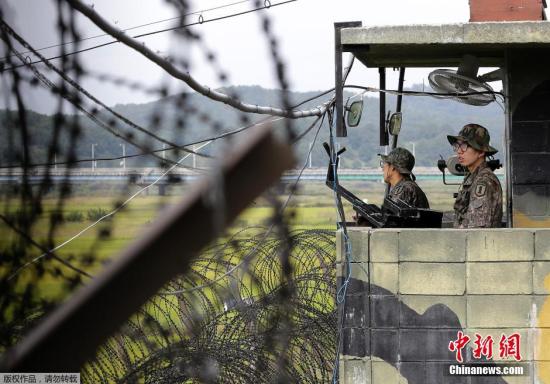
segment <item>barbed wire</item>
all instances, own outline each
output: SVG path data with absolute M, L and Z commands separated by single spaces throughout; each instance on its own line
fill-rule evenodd
M 246 3 L 253 1 L 254 0 L 242 0 L 218 6 L 200 10 L 187 13 L 183 15 L 183 17 L 194 15 L 199 15 L 210 12 L 212 11 L 230 7 L 236 5 Z M 170 18 L 154 21 L 123 29 L 124 32 L 126 32 L 148 26 L 164 23 L 169 21 L 180 20 L 182 19 L 182 15 Z M 63 46 L 71 44 L 80 43 L 91 40 L 103 37 L 111 36 L 107 34 L 101 34 L 92 36 L 80 38 L 80 39 L 62 43 Z M 39 52 L 48 49 L 60 47 L 62 44 L 53 44 L 45 47 L 37 48 L 35 50 Z M 24 55 L 28 53 L 34 52 L 32 50 L 20 52 Z M 7 59 L 7 57 L 1 57 L 0 61 L 3 61 Z
M 83 382 L 220 382 L 297 382 L 312 383 L 329 382 L 333 364 L 329 357 L 335 353 L 335 315 L 334 236 L 332 231 L 291 231 L 290 221 L 294 213 L 290 203 L 307 164 L 307 158 L 285 201 L 279 201 L 274 190 L 264 196 L 262 201 L 271 211 L 265 223 L 269 230 L 245 228 L 240 224 L 203 252 L 196 259 L 190 272 L 168 283 L 163 292 L 183 292 L 155 296 L 130 319 L 121 331 L 102 346 L 96 356 L 81 370 Z M 13 237 L 23 244 L 20 252 L 12 252 L 0 261 L 2 292 L 11 293 L 0 298 L 0 312 L 5 321 L 8 305 L 16 307 L 17 319 L 2 322 L 0 339 L 4 348 L 12 345 L 24 334 L 13 329 L 29 330 L 33 320 L 42 318 L 57 301 L 40 298 L 38 291 L 44 278 L 54 277 L 54 283 L 68 283 L 62 299 L 83 283 L 74 277 L 75 271 L 53 268 L 47 256 L 40 256 L 32 265 L 24 266 L 32 253 L 26 248 L 46 233 L 48 249 L 57 250 L 69 243 L 57 240 L 72 227 L 61 227 L 63 210 L 71 196 L 71 170 L 76 162 L 88 159 L 76 159 L 76 143 L 82 140 L 80 113 L 67 117 L 62 113 L 67 100 L 72 102 L 72 108 L 96 119 L 103 117 L 87 108 L 79 89 L 66 87 L 64 76 L 72 78 L 77 86 L 88 73 L 79 65 L 77 53 L 70 57 L 62 54 L 68 42 L 77 41 L 75 1 L 57 2 L 59 38 L 62 57 L 56 84 L 37 70 L 37 75 L 58 99 L 58 112 L 53 116 L 54 134 L 41 139 L 47 145 L 47 161 L 43 162 L 47 177 L 52 171 L 53 155 L 62 148 L 65 152 L 64 180 L 51 201 L 46 197 L 52 187 L 51 181 L 42 180 L 37 194 L 29 179 L 37 152 L 30 152 L 32 131 L 25 131 L 26 109 L 19 93 L 20 72 L 16 69 L 1 74 L 9 80 L 12 97 L 18 104 L 17 114 L 7 113 L 7 132 L 22 141 L 18 146 L 12 146 L 6 158 L 23 166 L 22 187 L 30 197 L 18 201 L 31 202 L 11 216 L 1 213 L 3 217 L 14 218 L 23 235 Z M 283 139 L 295 142 L 315 131 L 313 142 L 317 141 L 332 100 L 311 111 L 316 120 L 299 133 L 288 117 L 298 118 L 303 111 L 292 111 L 288 90 L 289 86 L 273 25 L 266 15 L 260 19 L 280 88 L 281 115 L 267 117 L 251 124 L 245 123 L 246 115 L 240 117 L 245 126 L 227 131 L 223 129 L 230 121 L 214 121 L 209 114 L 189 104 L 189 95 L 165 98 L 148 110 L 152 132 L 168 119 L 164 108 L 172 103 L 184 112 L 171 132 L 180 138 L 170 150 L 177 151 L 183 141 L 186 145 L 211 144 L 203 139 L 191 140 L 184 129 L 186 119 L 195 115 L 198 123 L 216 132 L 211 138 L 229 138 L 253 125 L 272 123 L 285 119 Z M 77 258 L 63 251 L 58 257 L 92 275 L 104 261 L 98 247 L 107 240 L 113 240 L 114 217 L 136 194 L 115 204 L 115 209 L 100 214 L 87 228 L 97 227 L 101 229 L 89 245 L 86 239 L 86 252 Z M 215 216 L 215 226 L 224 220 L 224 196 L 218 193 L 222 184 L 218 163 L 214 162 L 208 170 L 216 181 L 212 196 L 207 197 L 221 216 Z M 207 48 L 200 36 L 182 34 L 177 36 L 203 48 L 208 64 L 214 68 L 222 82 L 227 79 L 213 50 Z M 16 186 L 0 187 L 5 206 L 20 208 L 14 201 L 21 192 Z M 187 1 L 170 0 L 182 20 L 187 12 Z M 10 39 L 4 38 L 10 65 L 12 57 L 25 58 L 10 45 Z M 16 271 L 23 265 L 30 273 L 18 273 L 7 281 L 4 274 Z M 13 289 L 18 286 L 29 287 L 28 300 Z M 224 93 L 209 90 L 206 96 L 214 99 Z M 144 152 L 161 152 L 138 142 Z M 30 282 L 24 278 L 35 273 L 37 277 Z M 158 180 L 175 168 L 173 163 Z M 34 212 L 28 216 L 24 211 L 27 206 Z M 169 93 L 158 87 L 160 97 Z M 120 197 L 130 190 L 126 183 Z M 266 1 L 263 8 L 276 5 Z M 230 138 L 224 147 L 231 149 Z M 211 158 L 221 161 L 215 153 Z M 238 101 L 235 95 L 226 96 Z M 191 155 L 187 154 L 175 163 Z
M 287 0 L 279 3 L 267 5 L 250 10 L 211 19 L 207 20 L 201 19 L 196 22 L 146 33 L 136 35 L 131 37 L 134 39 L 150 36 L 157 34 L 168 32 L 203 24 L 210 22 L 220 21 L 234 17 L 236 17 L 281 5 L 294 2 L 299 0 Z M 118 40 L 114 40 L 109 42 L 101 44 L 91 47 L 78 50 L 48 58 L 49 61 L 59 59 L 93 50 L 115 44 L 121 42 Z M 0 61 L 0 71 L 10 71 L 17 68 L 23 67 L 23 64 L 16 66 L 6 68 L 2 68 L 2 64 Z M 38 64 L 42 62 L 42 60 L 28 62 L 28 64 Z M 107 32 L 102 36 L 112 36 L 112 33 Z M 64 43 L 57 46 L 63 46 L 67 44 Z M 80 42 L 78 39 L 72 43 Z M 119 32 L 124 33 L 124 29 Z

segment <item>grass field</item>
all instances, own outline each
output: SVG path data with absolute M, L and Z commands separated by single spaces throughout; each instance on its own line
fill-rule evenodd
M 99 225 L 86 232 L 59 250 L 58 255 L 83 254 L 90 251 L 96 245 L 95 253 L 102 259 L 108 259 L 142 232 L 147 230 L 164 211 L 177 202 L 187 189 L 174 188 L 168 196 L 140 195 L 133 200 L 111 220 L 106 220 L 104 225 Z M 294 228 L 335 228 L 336 214 L 334 194 L 321 182 L 304 182 L 291 199 L 288 210 L 295 213 L 291 223 Z M 109 191 L 108 195 L 97 190 L 95 195 L 77 196 L 66 199 L 62 210 L 64 218 L 81 215 L 81 219 L 76 221 L 66 221 L 58 227 L 53 235 L 54 244 L 60 244 L 94 222 L 87 217 L 89 212 L 94 211 L 111 212 L 117 203 L 124 200 L 126 196 Z M 441 182 L 425 181 L 419 183 L 425 191 L 433 209 L 445 211 L 452 210 L 453 199 L 452 194 L 458 187 L 444 186 Z M 273 214 L 273 209 L 265 199 L 259 198 L 236 220 L 235 228 L 266 224 L 265 220 Z M 371 203 L 381 204 L 386 184 L 379 182 L 367 182 L 349 181 L 344 186 L 359 197 Z M 56 210 L 57 200 L 53 197 L 43 199 L 43 215 L 34 225 L 32 235 L 35 240 L 44 241 L 48 236 L 50 214 Z M 13 241 L 16 234 L 3 223 L 0 223 L 0 248 Z M 97 242 L 98 234 L 107 227 L 110 228 L 110 236 Z M 349 221 L 353 212 L 350 204 L 344 202 L 346 217 Z M 9 211 L 14 212 L 20 209 L 18 202 L 14 201 L 7 205 Z M 279 196 L 281 201 L 286 201 L 288 191 L 282 191 Z M 38 249 L 31 253 L 36 256 L 41 253 Z
M 187 187 L 173 187 L 168 196 L 146 195 L 139 195 L 113 217 L 85 232 L 55 252 L 57 256 L 69 261 L 74 265 L 93 275 L 98 274 L 104 264 L 114 259 L 121 250 L 154 225 L 156 220 L 160 217 L 188 191 Z M 48 249 L 48 239 L 55 245 L 61 244 L 95 222 L 99 216 L 113 210 L 117 203 L 124 201 L 132 192 L 110 187 L 80 190 L 72 197 L 64 201 L 62 212 L 66 220 L 50 235 L 50 216 L 56 211 L 58 202 L 54 196 L 47 197 L 42 201 L 43 212 L 32 228 L 31 237 L 44 247 Z M 324 229 L 335 230 L 337 217 L 334 194 L 321 182 L 308 182 L 302 184 L 290 201 L 287 211 L 290 215 L 289 221 L 293 229 Z M 29 282 L 35 282 L 38 299 L 50 300 L 55 302 L 63 300 L 69 291 L 63 283 L 63 279 L 56 278 L 54 274 L 43 274 L 39 280 L 35 268 L 26 268 L 18 277 L 16 289 L 21 292 Z M 237 219 L 230 231 L 235 232 L 243 228 L 255 226 L 267 227 L 275 210 L 266 197 L 260 197 Z M 443 186 L 440 182 L 429 181 L 420 183 L 427 194 L 433 208 L 440 210 L 452 210 L 453 194 L 457 187 Z M 386 184 L 379 182 L 367 182 L 349 181 L 343 185 L 362 199 L 368 199 L 369 203 L 381 204 Z M 19 235 L 0 221 L 0 253 L 7 252 L 12 245 L 18 241 Z M 178 307 L 177 302 L 170 308 L 166 307 L 166 302 L 160 301 L 160 307 L 164 309 L 170 321 L 179 324 L 179 316 L 173 309 Z M 332 299 L 325 297 L 329 289 L 323 294 L 318 292 L 313 296 L 327 310 L 332 308 Z M 55 261 L 49 261 L 48 265 L 54 265 L 65 276 L 77 275 L 73 271 Z M 41 250 L 36 247 L 26 248 L 25 260 L 30 260 L 42 254 Z M 18 202 L 14 201 L 4 206 L 6 213 L 15 213 L 22 208 Z M 278 192 L 280 202 L 286 201 L 290 185 Z M 349 221 L 353 212 L 349 204 L 345 203 L 346 216 Z M 185 234 L 182 234 L 182 242 L 173 246 L 177 247 L 185 245 Z M 0 276 L 5 276 L 13 272 L 0 269 Z M 93 254 L 93 263 L 86 262 Z M 215 297 L 205 290 L 204 295 Z M 127 345 L 131 345 L 134 341 L 126 340 Z M 110 236 L 101 236 L 106 230 Z

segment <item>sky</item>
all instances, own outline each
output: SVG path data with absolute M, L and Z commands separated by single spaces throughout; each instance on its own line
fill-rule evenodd
M 469 18 L 469 0 L 298 0 L 293 2 L 264 10 L 270 17 L 291 90 L 300 91 L 313 91 L 331 89 L 334 85 L 334 21 L 362 21 L 363 26 L 467 22 Z M 202 46 L 216 54 L 218 64 L 228 75 L 228 83 L 221 83 L 212 67 L 205 59 L 205 50 L 183 42 L 172 31 L 138 39 L 159 54 L 186 58 L 191 64 L 189 72 L 199 83 L 215 88 L 225 85 L 259 85 L 266 88 L 277 88 L 278 85 L 266 37 L 261 28 L 260 11 L 190 27 L 202 37 Z M 167 85 L 172 93 L 188 90 L 187 86 L 171 78 L 160 68 L 126 46 L 118 43 L 81 54 L 80 59 L 86 70 L 97 74 L 108 73 L 152 87 Z M 11 26 L 37 49 L 59 43 L 55 26 L 57 2 L 52 0 L 3 0 L 2 8 Z M 84 0 L 108 21 L 123 29 L 167 19 L 177 15 L 173 6 L 162 0 Z M 213 19 L 251 9 L 255 5 L 253 0 L 203 0 L 190 2 L 188 22 Z M 141 103 L 154 100 L 155 96 L 87 78 L 81 84 L 107 105 Z M 55 110 L 55 100 L 45 90 L 29 89 L 24 91 L 28 106 L 38 112 L 50 113 Z M 378 79 L 377 70 L 355 65 L 348 82 L 377 87 Z M 85 17 L 77 15 L 76 23 L 82 36 L 91 37 L 103 33 Z M 425 69 L 408 69 L 405 84 L 422 83 L 429 71 Z M 158 30 L 174 25 L 172 20 L 129 31 L 130 35 Z M 102 37 L 82 42 L 81 49 L 106 42 L 112 38 Z M 397 87 L 398 72 L 388 71 L 388 88 Z M 47 58 L 59 54 L 59 47 L 41 51 Z M 284 0 L 271 0 L 272 5 Z

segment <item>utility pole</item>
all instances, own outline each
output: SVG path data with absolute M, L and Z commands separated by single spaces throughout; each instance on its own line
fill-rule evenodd
M 95 159 L 95 146 L 97 146 L 97 144 L 95 143 L 93 144 L 91 144 L 92 163 L 92 171 L 94 171 L 97 166 Z
M 309 154 L 309 168 L 312 168 L 312 162 L 313 146 L 314 142 L 313 141 L 310 143 Z
M 125 143 L 120 143 L 120 145 L 122 148 L 122 156 L 123 156 L 121 164 L 122 164 L 124 170 L 125 168 L 126 170 L 126 160 Z
M 193 168 L 196 168 L 196 158 L 195 149 L 195 145 L 193 145 L 192 149 L 194 153 L 193 153 L 192 157 L 193 161 Z

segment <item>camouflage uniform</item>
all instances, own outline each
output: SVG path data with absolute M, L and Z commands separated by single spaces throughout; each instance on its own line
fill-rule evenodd
M 460 188 L 454 205 L 455 215 L 454 228 L 496 228 L 501 227 L 502 213 L 502 189 L 499 181 L 484 160 L 473 172 L 466 175 Z M 466 142 L 470 146 L 477 150 L 485 152 L 486 156 L 493 155 L 498 151 L 489 145 L 490 136 L 486 128 L 476 124 L 468 124 L 462 128 L 458 136 L 448 136 L 449 143 L 453 144 L 459 141 Z
M 499 180 L 484 161 L 473 173 L 467 174 L 460 188 L 454 205 L 455 215 L 454 228 L 496 228 L 501 227 L 502 215 L 502 190 Z
M 398 147 L 392 150 L 389 155 L 380 155 L 383 162 L 385 162 L 395 167 L 397 170 L 403 177 L 390 191 L 389 196 L 394 199 L 399 199 L 416 208 L 429 208 L 429 204 L 426 196 L 420 187 L 415 183 L 413 174 L 412 173 L 415 163 L 414 156 L 406 149 Z
M 419 208 L 429 208 L 429 204 L 427 198 L 425 194 L 419 186 L 411 179 L 407 176 L 397 183 L 391 190 L 389 196 L 394 199 L 399 199 L 414 207 Z

